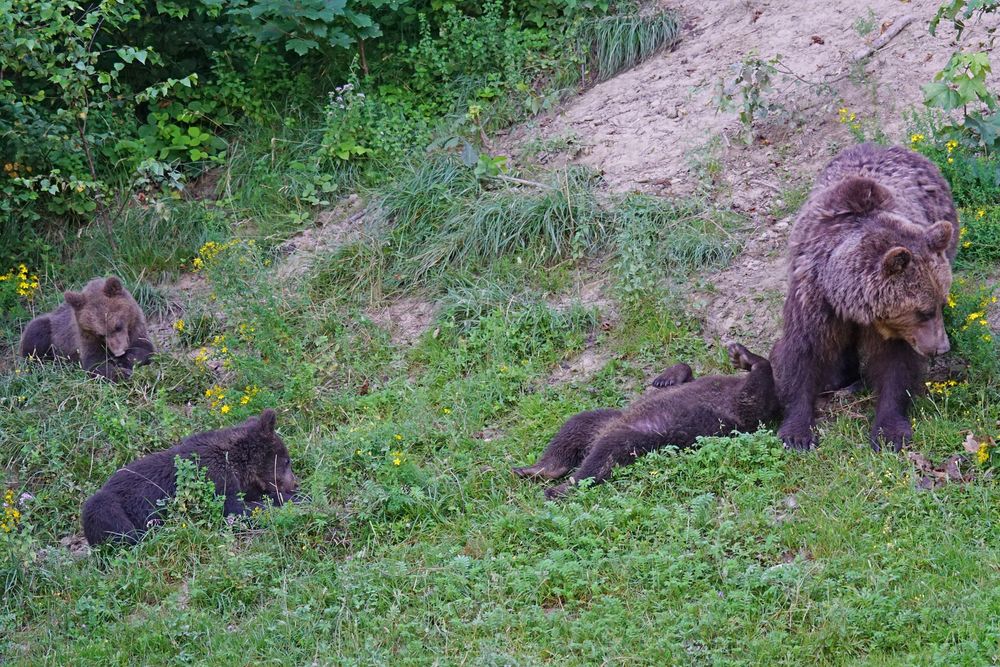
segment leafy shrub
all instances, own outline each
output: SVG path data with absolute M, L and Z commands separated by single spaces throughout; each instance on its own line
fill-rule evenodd
M 717 111 L 727 111 L 735 106 L 738 110 L 738 116 L 744 131 L 744 140 L 749 145 L 754 141 L 753 126 L 755 121 L 762 120 L 782 106 L 768 97 L 773 87 L 773 79 L 779 73 L 775 65 L 780 62 L 780 55 L 766 61 L 751 52 L 740 62 L 730 66 L 731 76 L 727 78 L 720 78 L 716 85 L 714 103 Z
M 176 473 L 176 493 L 169 503 L 169 515 L 174 522 L 180 522 L 184 528 L 187 524 L 209 528 L 217 528 L 221 523 L 223 512 L 223 497 L 216 495 L 215 485 L 208 477 L 206 468 L 200 467 L 196 459 L 186 459 L 175 455 L 174 462 Z
M 998 100 L 985 84 L 992 71 L 988 50 L 974 52 L 955 51 L 943 69 L 935 75 L 934 80 L 923 87 L 925 106 L 930 109 L 941 109 L 946 112 L 961 109 L 961 123 L 950 122 L 941 128 L 948 137 L 965 145 L 991 153 L 1000 148 L 1000 114 L 998 110 Z M 946 19 L 952 23 L 960 37 L 965 28 L 965 22 L 976 14 L 980 19 L 989 20 L 988 15 L 1000 11 L 1000 2 L 989 0 L 947 0 L 941 3 L 929 26 L 930 33 L 934 36 L 942 19 Z M 990 29 L 990 47 L 993 42 L 993 31 Z
M 986 313 L 997 300 L 991 288 L 960 276 L 956 279 L 944 310 L 946 329 L 955 355 L 963 358 L 980 373 L 988 377 L 995 377 L 1000 370 L 1000 350 L 987 320 Z

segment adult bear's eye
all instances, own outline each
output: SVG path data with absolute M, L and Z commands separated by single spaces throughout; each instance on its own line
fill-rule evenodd
M 936 316 L 936 311 L 931 310 L 918 311 L 918 319 L 922 322 L 926 322 L 931 320 Z

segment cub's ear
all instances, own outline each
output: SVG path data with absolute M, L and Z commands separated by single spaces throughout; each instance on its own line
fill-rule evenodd
M 882 268 L 884 275 L 889 276 L 897 275 L 905 271 L 912 259 L 912 254 L 907 248 L 898 246 L 892 248 L 886 252 L 882 259 Z
M 836 214 L 850 213 L 857 214 L 864 214 L 879 209 L 883 209 L 887 207 L 892 197 L 889 191 L 870 178 L 858 177 L 851 177 L 840 182 L 831 188 L 826 198 L 826 208 Z
M 103 289 L 103 293 L 108 297 L 115 297 L 120 295 L 123 293 L 124 289 L 121 282 L 117 277 L 111 276 L 106 279 Z
M 82 309 L 86 304 L 86 298 L 84 294 L 78 292 L 66 291 L 64 294 L 64 301 L 68 304 L 76 311 Z
M 953 233 L 953 225 L 950 221 L 942 220 L 937 222 L 928 229 L 926 235 L 928 246 L 933 252 L 944 252 L 948 247 L 952 239 Z
M 274 434 L 276 426 L 276 412 L 272 409 L 268 408 L 262 412 L 258 419 L 258 429 L 262 435 L 269 436 Z

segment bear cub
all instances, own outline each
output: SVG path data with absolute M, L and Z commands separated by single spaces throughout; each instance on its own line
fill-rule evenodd
M 145 533 L 149 526 L 159 521 L 157 515 L 163 508 L 160 502 L 173 497 L 176 492 L 175 456 L 196 460 L 214 484 L 217 494 L 225 497 L 224 510 L 225 515 L 244 514 L 261 505 L 266 497 L 278 506 L 293 496 L 298 486 L 285 444 L 275 431 L 276 415 L 273 409 L 265 409 L 259 417 L 252 417 L 235 427 L 191 435 L 170 449 L 153 453 L 124 466 L 113 474 L 99 491 L 83 504 L 82 521 L 88 543 L 93 546 L 109 541 L 120 541 L 134 545 Z
M 743 376 L 715 375 L 694 379 L 690 366 L 682 363 L 669 368 L 652 381 L 654 390 L 644 395 L 623 410 L 603 409 L 582 412 L 570 418 L 553 438 L 537 463 L 532 466 L 512 469 L 520 477 L 552 480 L 559 479 L 576 469 L 568 481 L 546 490 L 545 496 L 551 500 L 564 496 L 575 483 L 591 478 L 595 484 L 607 480 L 615 466 L 631 463 L 639 456 L 666 446 L 691 447 L 699 436 L 725 435 L 735 430 L 748 431 L 779 417 L 779 405 L 768 360 L 756 355 L 737 343 L 726 346 L 733 366 L 750 372 Z
M 128 378 L 134 366 L 148 363 L 154 349 L 148 334 L 144 315 L 135 300 L 116 277 L 92 279 L 81 292 L 68 291 L 64 293 L 64 302 L 56 310 L 33 319 L 24 330 L 20 343 L 20 356 L 44 359 L 63 358 L 80 363 L 84 369 L 96 376 L 112 380 Z

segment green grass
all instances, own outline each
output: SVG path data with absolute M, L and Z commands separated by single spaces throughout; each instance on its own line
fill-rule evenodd
M 619 14 L 592 19 L 583 25 L 581 40 L 587 50 L 591 67 L 598 81 L 606 80 L 623 70 L 634 66 L 661 49 L 671 47 L 680 37 L 680 27 L 676 15 L 668 11 L 654 11 L 645 13 Z
M 115 248 L 92 226 L 53 245 L 61 271 L 44 277 L 35 308 L 56 304 L 60 291 L 99 273 L 119 272 L 151 316 L 176 318 L 166 285 L 206 241 L 234 240 L 200 270 L 206 288 L 189 295 L 183 334 L 127 383 L 94 382 L 70 365 L 24 363 L 12 351 L 28 311 L 5 314 L 0 323 L 0 454 L 6 491 L 30 493 L 14 532 L 0 532 L 0 660 L 16 664 L 758 665 L 767 664 L 979 665 L 1000 662 L 1000 556 L 996 481 L 977 471 L 972 481 L 921 492 L 916 471 L 904 456 L 872 452 L 866 443 L 873 407 L 870 396 L 836 399 L 820 424 L 822 446 L 809 455 L 784 452 L 771 430 L 703 441 L 698 449 L 645 456 L 600 487 L 578 489 L 564 503 L 545 503 L 540 485 L 513 477 L 510 467 L 534 461 L 565 418 L 581 410 L 625 405 L 665 366 L 685 360 L 700 374 L 729 371 L 722 348 L 706 338 L 689 308 L 693 289 L 742 251 L 743 222 L 712 201 L 609 195 L 594 174 L 579 169 L 525 176 L 535 184 L 480 178 L 457 160 L 430 154 L 369 194 L 368 226 L 300 278 L 278 279 L 276 244 L 310 223 L 309 210 L 325 183 L 344 189 L 358 180 L 302 161 L 315 139 L 306 119 L 292 119 L 283 129 L 250 131 L 232 149 L 217 203 L 176 202 L 164 210 L 123 216 Z M 59 541 L 80 533 L 79 506 L 122 464 L 192 433 L 234 424 L 271 406 L 309 501 L 230 524 L 173 507 L 166 523 L 133 548 L 103 548 L 76 559 Z M 957 284 L 946 314 L 955 354 L 969 364 L 965 378 L 916 401 L 914 448 L 936 462 L 961 451 L 966 431 L 992 435 L 1000 418 L 997 348 L 977 313 L 991 307 L 996 209 L 968 187 Z M 434 320 L 414 340 L 398 344 L 374 320 L 379 307 L 399 296 L 436 304 Z M 608 360 L 587 380 L 554 383 L 553 372 L 585 350 Z M 569 299 L 588 280 L 603 284 L 602 309 Z M 793 188 L 784 195 L 789 215 L 806 192 Z M 192 483 L 185 499 L 211 507 Z M 226 414 L 204 393 L 224 391 Z
M 708 349 L 678 296 L 650 291 L 626 305 L 614 329 L 602 331 L 600 313 L 582 308 L 555 311 L 544 301 L 531 272 L 499 271 L 497 282 L 481 282 L 450 270 L 437 320 L 413 348 L 397 347 L 350 301 L 331 296 L 322 301 L 274 283 L 263 250 L 237 243 L 203 269 L 216 299 L 201 306 L 223 316 L 123 385 L 91 383 L 74 368 L 24 363 L 1 381 L 0 439 L 7 486 L 33 493 L 4 561 L 3 653 L 13 663 L 414 664 L 592 664 L 596 662 L 680 664 L 981 664 L 997 658 L 999 588 L 995 484 L 984 479 L 923 493 L 904 457 L 870 452 L 865 434 L 871 406 L 863 401 L 822 424 L 823 446 L 813 455 L 789 455 L 770 432 L 707 440 L 699 450 L 653 454 L 618 472 L 610 484 L 581 490 L 561 505 L 544 502 L 539 485 L 514 478 L 508 468 L 534 459 L 566 416 L 584 408 L 623 405 L 654 372 L 677 360 L 692 361 L 701 373 L 727 369 L 717 349 Z M 119 465 L 193 431 L 229 425 L 269 405 L 280 408 L 279 426 L 311 502 L 274 511 L 257 521 L 202 525 L 177 514 L 134 549 L 104 549 L 77 561 L 57 544 L 61 537 L 79 532 L 79 506 Z M 1000 415 L 995 387 L 975 376 L 951 394 L 920 399 L 915 415 L 919 449 L 938 461 L 960 448 L 962 428 L 987 433 Z M 559 362 L 583 349 L 589 340 L 612 352 L 609 364 L 586 384 L 549 385 L 546 379 Z M 678 208 L 646 199 L 628 206 L 630 226 L 670 236 Z M 251 403 L 222 416 L 203 394 L 216 384 L 237 397 L 247 384 L 262 388 Z M 708 252 L 679 244 L 667 252 L 682 271 L 701 266 Z M 188 354 L 203 345 L 227 366 L 220 376 Z M 976 306 L 972 293 L 957 310 Z

